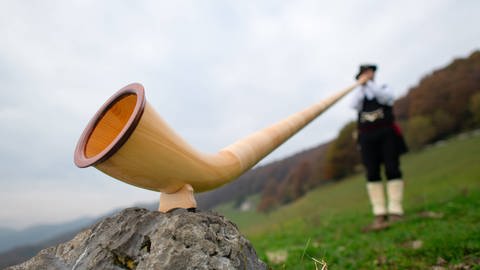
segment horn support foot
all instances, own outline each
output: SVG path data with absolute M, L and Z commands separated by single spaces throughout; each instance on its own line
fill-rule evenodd
M 192 186 L 186 183 L 181 189 L 173 193 L 160 193 L 160 201 L 158 211 L 165 213 L 178 208 L 188 209 L 197 207 L 196 201 L 194 197 L 194 191 Z

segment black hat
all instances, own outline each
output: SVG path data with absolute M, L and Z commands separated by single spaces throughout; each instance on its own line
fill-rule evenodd
M 365 64 L 360 66 L 358 74 L 355 77 L 355 79 L 359 80 L 358 79 L 363 72 L 367 70 L 373 70 L 375 72 L 377 70 L 377 66 L 373 64 Z

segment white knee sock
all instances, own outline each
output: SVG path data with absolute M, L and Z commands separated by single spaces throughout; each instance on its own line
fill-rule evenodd
M 383 215 L 387 214 L 387 211 L 385 203 L 385 195 L 383 183 L 380 181 L 378 182 L 368 182 L 367 185 L 367 192 L 372 206 L 372 210 L 374 215 Z
M 388 213 L 391 214 L 403 215 L 404 211 L 402 206 L 403 196 L 404 183 L 402 179 L 396 179 L 392 180 L 389 180 L 387 183 L 388 206 Z

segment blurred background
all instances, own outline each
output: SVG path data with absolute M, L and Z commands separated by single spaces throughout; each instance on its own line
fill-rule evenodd
M 146 90 L 147 100 L 172 127 L 197 149 L 207 152 L 214 152 L 242 137 L 279 120 L 353 83 L 360 63 L 375 63 L 379 65 L 376 81 L 391 85 L 398 97 L 402 96 L 423 77 L 458 58 L 467 57 L 480 48 L 480 17 L 480 1 L 430 1 L 201 1 L 24 1 L 2 0 L 0 4 L 0 182 L 0 235 L 15 235 L 21 231 L 41 225 L 70 224 L 78 227 L 114 210 L 140 204 L 154 204 L 159 194 L 131 186 L 111 178 L 92 168 L 80 169 L 73 165 L 73 151 L 81 132 L 95 112 L 115 91 L 132 82 L 142 83 Z M 334 139 L 343 125 L 355 118 L 355 113 L 349 106 L 347 97 L 262 161 L 261 166 Z M 29 241 L 14 239 L 2 251 Z

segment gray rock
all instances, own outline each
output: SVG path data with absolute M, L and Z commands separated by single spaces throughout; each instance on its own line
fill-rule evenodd
M 107 218 L 78 234 L 71 241 L 40 251 L 37 256 L 19 265 L 6 268 L 10 270 L 39 269 L 67 269 L 71 270 L 94 269 L 113 269 L 117 270 L 132 269 L 262 269 L 267 269 L 265 264 L 259 260 L 254 249 L 246 238 L 241 235 L 234 224 L 218 214 L 211 212 L 191 212 L 184 210 L 177 210 L 166 214 L 139 208 L 129 208 L 112 217 Z

